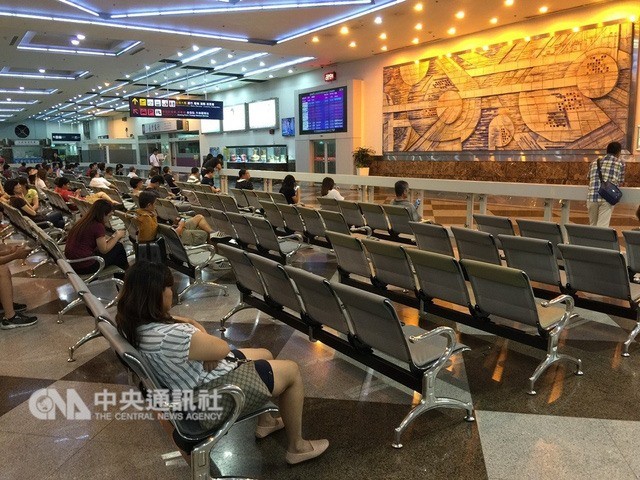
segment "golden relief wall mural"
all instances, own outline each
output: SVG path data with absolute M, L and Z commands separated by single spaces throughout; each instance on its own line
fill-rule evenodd
M 492 150 L 599 149 L 611 141 L 625 141 L 630 99 L 632 52 L 632 23 L 625 23 L 518 40 L 509 43 L 383 68 L 383 148 L 384 152 Z

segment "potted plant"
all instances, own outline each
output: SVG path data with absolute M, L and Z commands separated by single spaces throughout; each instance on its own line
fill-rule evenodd
M 357 170 L 357 175 L 368 176 L 369 174 L 369 170 L 370 166 L 373 161 L 373 156 L 376 152 L 372 149 L 367 147 L 358 147 L 353 153 L 353 158 L 355 166 Z

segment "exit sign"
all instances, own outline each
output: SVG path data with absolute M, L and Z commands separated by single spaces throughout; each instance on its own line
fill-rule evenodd
M 324 74 L 324 81 L 327 82 L 331 82 L 336 80 L 337 79 L 337 75 L 335 71 L 331 72 L 328 72 Z

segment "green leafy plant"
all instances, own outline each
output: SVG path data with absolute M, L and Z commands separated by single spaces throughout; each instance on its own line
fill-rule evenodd
M 367 147 L 358 147 L 353 153 L 353 158 L 356 168 L 363 168 L 370 167 L 373 161 L 373 155 L 375 154 L 375 150 Z

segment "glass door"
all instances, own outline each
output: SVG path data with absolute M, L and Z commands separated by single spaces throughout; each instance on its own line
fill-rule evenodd
M 336 144 L 335 140 L 318 140 L 312 141 L 313 145 L 313 173 L 335 174 L 336 170 Z

